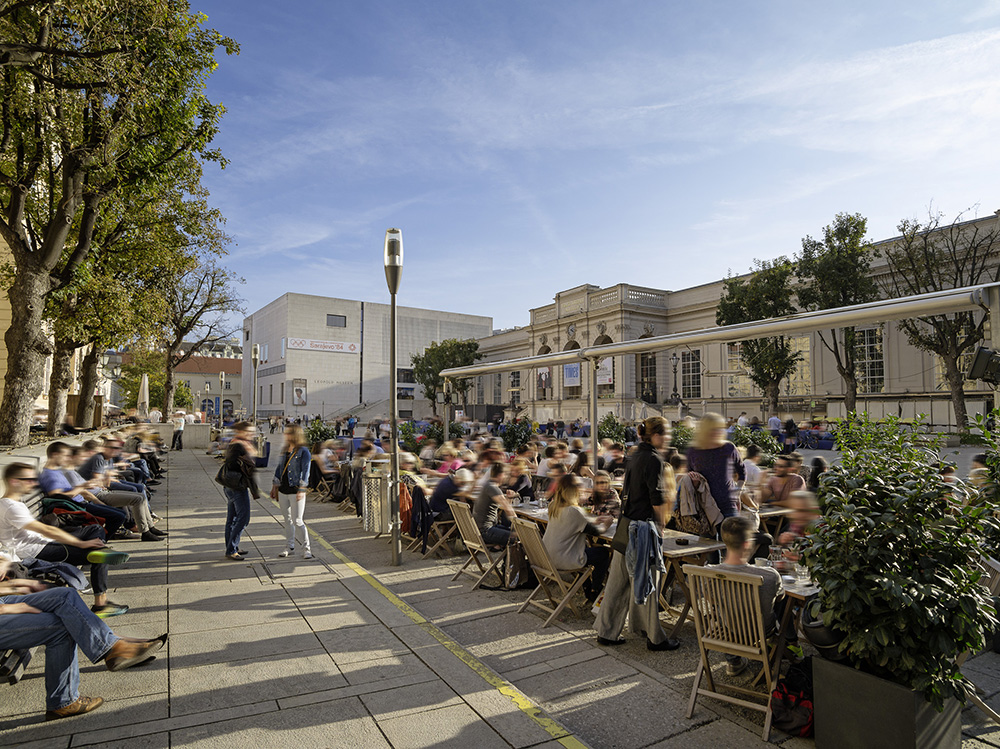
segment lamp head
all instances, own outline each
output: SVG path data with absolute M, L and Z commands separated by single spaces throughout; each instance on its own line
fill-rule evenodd
M 255 343 L 252 346 L 252 352 L 251 357 L 253 365 L 255 369 L 259 364 L 260 358 L 260 349 L 259 344 Z
M 391 294 L 397 293 L 400 284 L 403 261 L 403 245 L 401 231 L 395 228 L 391 228 L 386 231 L 384 246 L 384 265 L 388 288 Z

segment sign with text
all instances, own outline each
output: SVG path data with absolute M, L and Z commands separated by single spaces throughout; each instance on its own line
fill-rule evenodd
M 564 387 L 577 387 L 581 386 L 581 363 L 565 364 L 563 375 L 564 379 L 563 383 Z
M 287 339 L 287 348 L 297 350 L 320 351 L 350 353 L 360 353 L 361 349 L 360 343 L 352 343 L 291 337 Z
M 597 381 L 598 385 L 614 385 L 613 360 L 611 356 L 600 361 L 596 371 Z

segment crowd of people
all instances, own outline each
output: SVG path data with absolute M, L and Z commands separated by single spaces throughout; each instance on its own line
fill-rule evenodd
M 103 661 L 109 670 L 118 671 L 147 661 L 166 643 L 166 635 L 146 641 L 115 635 L 102 620 L 128 613 L 129 605 L 108 599 L 109 567 L 128 563 L 132 555 L 111 545 L 124 541 L 161 542 L 168 534 L 156 527 L 155 492 L 167 470 L 162 462 L 165 452 L 157 437 L 139 423 L 74 446 L 58 440 L 49 444 L 41 472 L 28 462 L 11 461 L 3 469 L 4 492 L 0 500 L 0 651 L 45 646 L 46 719 L 51 720 L 89 712 L 102 705 L 103 698 L 80 696 L 77 647 L 94 663 Z M 37 517 L 24 501 L 43 495 Z M 76 568 L 89 566 L 89 588 Z M 66 583 L 55 588 L 38 580 L 43 574 L 46 579 Z M 80 594 L 90 591 L 94 602 L 88 608 Z

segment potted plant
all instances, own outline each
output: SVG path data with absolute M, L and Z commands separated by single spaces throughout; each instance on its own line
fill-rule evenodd
M 964 701 L 966 685 L 955 662 L 962 653 L 981 649 L 996 626 L 996 613 L 987 591 L 981 586 L 979 562 L 996 527 L 992 505 L 943 480 L 936 469 L 936 444 L 916 444 L 896 419 L 878 423 L 858 414 L 840 422 L 837 433 L 843 459 L 822 476 L 819 495 L 826 512 L 802 545 L 802 558 L 818 587 L 823 626 L 843 637 L 839 646 L 842 662 L 814 659 L 815 726 L 817 747 L 914 746 L 961 746 L 960 702 Z

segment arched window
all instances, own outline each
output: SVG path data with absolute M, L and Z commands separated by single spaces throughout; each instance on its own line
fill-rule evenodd
M 597 391 L 598 397 L 612 397 L 615 392 L 615 361 L 613 357 L 609 357 L 599 362 L 597 377 Z M 602 334 L 595 340 L 593 345 L 597 346 L 609 344 L 613 342 L 611 338 L 606 334 Z
M 234 405 L 233 400 L 227 399 L 222 402 L 222 410 L 224 417 L 233 417 L 233 412 Z
M 582 385 L 581 372 L 582 368 L 579 363 L 574 365 L 564 365 L 563 370 L 563 398 L 568 398 L 577 399 L 582 398 Z M 577 350 L 581 348 L 580 344 L 574 340 L 570 340 L 562 351 L 568 351 Z M 576 376 L 575 380 L 569 380 L 578 384 L 566 384 L 568 379 L 567 374 L 569 370 L 566 368 L 572 368 L 575 367 Z

